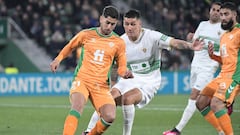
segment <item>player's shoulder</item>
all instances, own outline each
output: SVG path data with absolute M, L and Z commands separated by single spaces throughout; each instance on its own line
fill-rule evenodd
M 149 34 L 153 33 L 158 32 L 158 31 L 147 28 L 142 28 L 143 33 L 148 35 Z
M 234 26 L 239 29 L 240 29 L 240 24 L 239 23 Z
M 125 32 L 122 36 L 121 34 L 121 39 L 125 40 L 129 38 L 128 37 L 126 33 Z
M 239 34 L 240 32 L 240 24 L 236 24 L 235 27 L 237 30 Z
M 142 38 L 146 38 L 151 39 L 160 34 L 163 34 L 161 32 L 147 28 L 142 28 Z
M 202 21 L 199 23 L 199 27 L 202 27 L 210 25 L 210 22 L 208 21 Z
M 82 29 L 81 32 L 89 32 L 96 31 L 98 29 L 95 27 L 91 27 L 93 28 Z
M 83 29 L 77 33 L 78 35 L 89 34 L 96 31 L 97 28 L 95 27 L 91 28 Z

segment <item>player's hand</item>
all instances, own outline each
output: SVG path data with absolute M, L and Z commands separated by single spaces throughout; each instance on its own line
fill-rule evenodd
M 210 57 L 214 55 L 214 45 L 210 42 L 208 42 L 208 53 Z
M 197 40 L 196 38 L 192 44 L 192 48 L 191 46 L 192 50 L 199 51 L 203 49 L 204 45 L 205 44 L 203 40 L 205 39 L 201 39 L 197 38 Z
M 123 77 L 124 79 L 133 78 L 134 78 L 134 77 L 131 71 L 127 70 L 129 71 L 126 71 L 124 76 Z
M 50 63 L 50 65 L 51 71 L 55 73 L 57 69 L 59 66 L 60 62 L 56 59 L 54 60 Z
M 189 32 L 187 35 L 186 40 L 190 42 L 193 40 L 194 33 Z

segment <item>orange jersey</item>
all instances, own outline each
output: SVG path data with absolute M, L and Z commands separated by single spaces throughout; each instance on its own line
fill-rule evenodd
M 102 35 L 98 32 L 97 28 L 92 28 L 90 29 L 84 30 L 80 32 L 73 38 L 71 40 L 62 50 L 56 58 L 56 59 L 60 61 L 69 55 L 69 54 L 73 48 L 75 49 L 79 47 L 82 47 L 81 54 L 79 59 L 78 64 L 75 70 L 74 76 L 76 77 L 80 77 L 84 81 L 96 84 L 106 84 L 109 79 L 110 71 L 114 58 L 117 62 L 118 66 L 118 73 L 121 77 L 122 76 L 124 75 L 127 69 L 126 64 L 126 49 L 125 42 L 117 35 L 113 31 L 111 35 L 106 36 Z
M 224 76 L 228 78 L 230 78 L 236 81 L 239 81 L 240 75 L 240 50 L 239 52 L 240 46 L 240 26 L 238 23 L 231 31 L 227 32 L 224 33 L 220 41 L 220 53 L 222 61 L 222 65 L 221 69 L 220 76 Z

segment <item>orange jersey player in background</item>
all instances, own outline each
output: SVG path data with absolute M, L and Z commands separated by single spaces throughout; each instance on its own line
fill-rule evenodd
M 55 72 L 59 65 L 62 60 L 68 56 L 71 52 L 79 47 L 82 48 L 80 57 L 76 68 L 74 74 L 74 78 L 70 92 L 71 110 L 66 118 L 64 126 L 63 135 L 74 135 L 78 126 L 78 120 L 81 116 L 84 106 L 89 98 L 96 110 L 99 114 L 101 118 L 99 120 L 96 125 L 88 135 L 100 135 L 111 125 L 115 118 L 116 106 L 113 98 L 110 93 L 110 89 L 109 82 L 110 72 L 113 61 L 116 60 L 118 67 L 118 73 L 121 77 L 128 78 L 132 78 L 133 76 L 131 72 L 127 70 L 126 63 L 126 59 L 125 44 L 123 40 L 117 35 L 113 31 L 117 24 L 119 15 L 118 11 L 115 7 L 111 6 L 105 7 L 101 16 L 100 17 L 100 26 L 96 28 L 87 29 L 80 32 L 74 37 L 71 40 L 61 51 L 55 59 L 50 65 L 53 72 Z
M 217 129 L 223 129 L 224 133 L 220 135 L 234 135 L 233 131 L 230 117 L 227 112 L 226 107 L 227 106 L 231 105 L 234 99 L 240 91 L 239 81 L 240 75 L 240 60 L 239 62 L 240 54 L 240 24 L 238 24 L 236 20 L 237 16 L 237 8 L 235 4 L 230 2 L 226 2 L 221 6 L 220 10 L 221 26 L 226 32 L 222 36 L 220 40 L 220 56 L 213 55 L 213 45 L 209 42 L 209 54 L 211 58 L 216 60 L 222 64 L 220 74 L 204 88 L 197 100 L 196 104 L 198 109 L 208 122 L 213 125 Z

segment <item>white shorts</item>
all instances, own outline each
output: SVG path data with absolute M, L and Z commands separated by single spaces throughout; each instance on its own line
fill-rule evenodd
M 194 88 L 200 91 L 204 89 L 207 84 L 214 78 L 215 70 L 210 71 L 208 70 L 203 69 L 199 67 L 191 67 L 190 83 L 191 88 Z
M 121 95 L 122 95 L 127 92 L 135 88 L 137 88 L 141 91 L 142 95 L 142 100 L 136 106 L 139 108 L 141 108 L 148 104 L 152 99 L 154 96 L 156 92 L 160 87 L 161 80 L 161 76 L 157 77 L 158 78 L 148 77 L 142 77 L 134 75 L 134 78 L 130 79 L 123 79 L 121 78 L 113 87 L 113 88 L 117 88 L 120 91 Z

